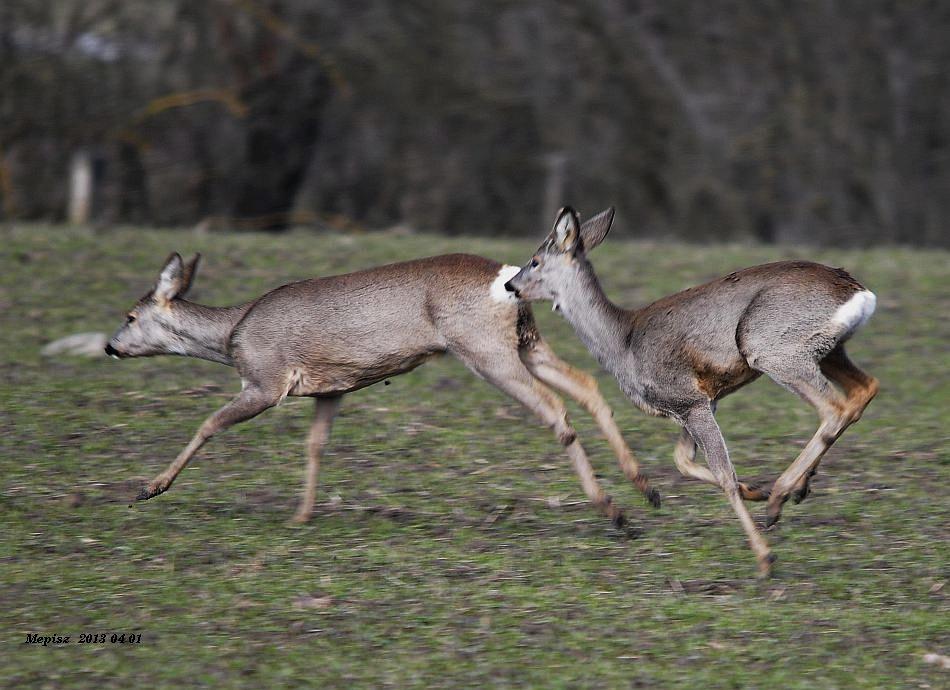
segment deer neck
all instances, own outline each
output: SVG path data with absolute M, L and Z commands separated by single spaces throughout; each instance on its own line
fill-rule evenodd
M 231 333 L 253 303 L 249 302 L 241 305 L 226 307 L 212 307 L 177 299 L 174 304 L 175 315 L 173 327 L 176 343 L 174 354 L 198 358 L 233 366 L 230 350 Z
M 629 330 L 629 316 L 626 311 L 612 303 L 605 294 L 589 262 L 584 258 L 579 258 L 578 268 L 572 282 L 571 288 L 559 297 L 555 306 L 570 324 L 587 348 L 603 366 L 613 373 L 619 368 L 623 355 L 624 334 Z

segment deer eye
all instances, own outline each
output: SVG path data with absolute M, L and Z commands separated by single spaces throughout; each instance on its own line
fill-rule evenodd
M 127 317 L 127 324 L 131 324 L 136 321 L 136 316 L 132 314 L 128 314 Z
M 530 263 L 531 268 L 537 268 L 540 264 L 540 263 L 537 258 L 532 258 L 531 262 Z

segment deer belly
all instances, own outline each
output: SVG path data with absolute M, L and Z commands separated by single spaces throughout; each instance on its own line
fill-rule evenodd
M 373 361 L 324 362 L 317 365 L 291 367 L 286 376 L 288 396 L 309 396 L 336 393 L 345 393 L 369 386 L 385 379 L 405 373 L 419 366 L 440 352 L 422 352 L 404 356 L 390 357 Z

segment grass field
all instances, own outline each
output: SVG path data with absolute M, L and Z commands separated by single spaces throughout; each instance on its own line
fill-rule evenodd
M 171 460 L 204 418 L 240 387 L 233 369 L 174 357 L 119 361 L 104 358 L 40 357 L 44 343 L 75 332 L 115 330 L 133 301 L 149 288 L 168 251 L 202 252 L 205 260 L 192 297 L 210 305 L 237 302 L 289 280 L 448 251 L 467 251 L 521 264 L 541 239 L 496 240 L 389 234 L 210 235 L 129 229 L 100 232 L 18 225 L 0 231 L 0 685 L 13 688 L 242 687 L 470 687 L 937 688 L 950 686 L 950 671 L 933 662 L 950 653 L 950 253 L 899 249 L 853 251 L 643 244 L 613 237 L 591 256 L 613 301 L 632 306 L 751 263 L 798 256 L 846 267 L 878 294 L 878 312 L 848 348 L 855 360 L 882 381 L 881 394 L 826 457 L 807 502 L 786 507 L 781 524 L 766 534 L 778 559 L 772 579 L 757 580 L 754 559 L 728 503 L 714 488 L 678 476 L 671 459 L 678 427 L 635 410 L 547 304 L 536 308 L 542 331 L 564 357 L 597 375 L 623 432 L 665 501 L 654 511 L 625 480 L 591 419 L 574 405 L 570 413 L 605 487 L 626 510 L 634 531 L 620 534 L 586 504 L 578 482 L 553 435 L 525 410 L 448 358 L 347 397 L 322 465 L 317 514 L 305 527 L 288 526 L 301 483 L 311 402 L 295 399 L 210 441 L 166 495 L 129 507 L 141 485 Z M 768 483 L 785 468 L 817 425 L 812 408 L 762 379 L 721 403 L 718 416 L 741 477 Z M 67 644 L 26 643 L 30 635 L 70 637 Z

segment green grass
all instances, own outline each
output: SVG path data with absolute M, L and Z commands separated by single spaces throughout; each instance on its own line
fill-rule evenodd
M 950 686 L 950 671 L 923 662 L 924 653 L 950 654 L 950 446 L 947 429 L 950 404 L 950 254 L 896 249 L 850 251 L 643 244 L 612 238 L 592 257 L 613 300 L 635 305 L 745 265 L 786 257 L 807 257 L 848 268 L 879 295 L 878 312 L 849 348 L 853 358 L 882 381 L 881 394 L 827 456 L 806 503 L 787 506 L 781 524 L 766 535 L 779 559 L 773 579 L 756 580 L 754 559 L 725 500 L 713 488 L 680 477 L 671 463 L 676 426 L 636 411 L 586 353 L 567 325 L 543 304 L 536 309 L 542 330 L 561 355 L 597 375 L 629 443 L 665 499 L 654 511 L 625 480 L 589 417 L 571 405 L 572 418 L 606 488 L 634 522 L 634 536 L 618 534 L 584 502 L 580 486 L 554 437 L 526 411 L 447 357 L 346 398 L 321 469 L 317 515 L 304 527 L 288 527 L 301 482 L 310 401 L 293 400 L 210 441 L 166 495 L 129 506 L 140 486 L 175 457 L 202 420 L 239 388 L 233 369 L 178 357 L 119 361 L 38 355 L 45 342 L 79 331 L 112 331 L 151 282 L 169 250 L 205 254 L 193 297 L 209 304 L 235 303 L 285 281 L 445 251 L 469 251 L 520 264 L 536 242 L 374 234 L 207 235 L 127 229 L 96 233 L 59 227 L 15 226 L 0 230 L 0 685 L 21 688 L 311 685 L 317 687 L 630 687 L 933 688 Z M 769 482 L 787 465 L 816 426 L 810 407 L 762 380 L 722 402 L 718 415 L 741 477 Z M 139 644 L 77 644 L 81 634 L 140 633 Z M 29 633 L 71 635 L 68 645 L 25 645 Z

